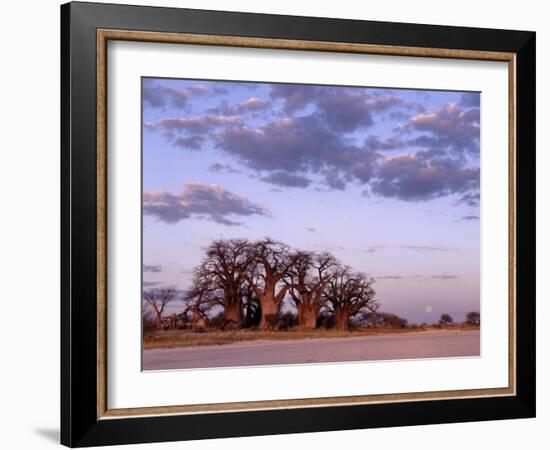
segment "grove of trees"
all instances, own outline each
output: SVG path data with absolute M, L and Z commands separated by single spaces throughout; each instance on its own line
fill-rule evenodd
M 266 238 L 258 241 L 243 239 L 214 240 L 208 247 L 200 264 L 194 268 L 191 286 L 184 294 L 185 307 L 177 316 L 181 322 L 190 322 L 198 329 L 203 329 L 208 323 L 210 327 L 226 329 L 256 328 L 260 330 L 285 329 L 296 325 L 307 330 L 323 327 L 346 331 L 354 324 L 375 328 L 410 328 L 407 320 L 391 313 L 379 311 L 380 303 L 375 299 L 374 278 L 341 264 L 332 254 L 293 249 L 281 242 Z M 163 315 L 167 305 L 182 294 L 174 287 L 146 289 L 143 294 L 144 305 L 149 306 L 149 312 L 143 311 L 144 323 L 151 320 L 157 329 L 162 327 Z M 480 313 L 473 311 L 466 315 L 466 324 L 476 326 L 480 325 Z M 453 325 L 453 318 L 448 314 L 442 314 L 439 320 L 439 326 Z M 281 308 L 285 302 L 294 312 Z M 176 315 L 172 313 L 171 319 L 174 323 Z
M 338 262 L 332 255 L 292 249 L 285 244 L 271 239 L 264 239 L 252 242 L 245 239 L 214 240 L 206 250 L 204 258 L 194 270 L 191 286 L 186 295 L 186 305 L 183 315 L 193 312 L 193 320 L 206 319 L 221 309 L 222 318 L 217 321 L 224 328 L 237 329 L 252 325 L 261 330 L 271 329 L 284 318 L 280 308 L 286 297 L 297 310 L 297 325 L 306 329 L 317 328 L 320 314 L 333 316 L 335 329 L 348 331 L 350 320 L 357 315 L 376 311 L 379 305 L 376 301 L 372 278 Z M 155 288 L 144 293 L 144 300 L 153 307 L 158 328 L 162 313 L 166 304 L 163 300 L 173 292 L 171 287 L 169 293 Z M 293 321 L 287 317 L 285 321 L 289 324 Z

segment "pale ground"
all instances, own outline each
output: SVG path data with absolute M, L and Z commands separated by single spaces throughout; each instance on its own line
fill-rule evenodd
M 282 341 L 266 340 L 244 341 L 221 345 L 156 349 L 143 350 L 143 370 L 160 370 L 260 365 L 301 364 L 331 362 L 386 360 L 444 357 L 475 356 L 480 355 L 480 330 L 435 330 L 414 333 L 351 337 L 345 338 L 324 338 Z

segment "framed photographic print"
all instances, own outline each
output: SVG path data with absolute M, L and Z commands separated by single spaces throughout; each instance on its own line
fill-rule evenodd
M 62 444 L 84 446 L 532 417 L 535 411 L 535 33 L 530 32 L 70 2 L 61 8 L 62 99 L 62 318 Z

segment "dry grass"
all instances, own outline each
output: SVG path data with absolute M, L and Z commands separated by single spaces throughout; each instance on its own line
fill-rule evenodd
M 401 329 L 379 328 L 376 329 L 370 328 L 355 330 L 348 332 L 322 329 L 310 330 L 306 330 L 294 329 L 286 331 L 266 331 L 248 330 L 222 331 L 216 330 L 199 333 L 187 330 L 167 331 L 158 331 L 146 334 L 144 337 L 144 349 L 216 345 L 221 345 L 241 341 L 264 340 L 290 340 L 324 338 L 334 338 L 351 337 L 386 334 L 397 334 L 424 331 L 427 328 L 419 327 L 417 328 L 407 328 Z

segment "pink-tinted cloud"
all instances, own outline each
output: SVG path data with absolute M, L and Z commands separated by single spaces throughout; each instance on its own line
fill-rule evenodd
M 186 182 L 179 193 L 171 193 L 167 191 L 145 192 L 143 196 L 143 212 L 167 223 L 174 223 L 191 218 L 206 219 L 225 225 L 241 225 L 233 218 L 238 217 L 257 215 L 264 216 L 269 215 L 269 211 L 261 205 L 252 202 L 245 197 L 235 194 L 216 184 L 207 184 L 199 182 Z
M 142 91 L 142 98 L 145 105 L 155 108 L 162 108 L 169 106 L 184 109 L 188 106 L 189 97 L 194 94 L 199 95 L 205 94 L 207 90 L 206 86 L 199 84 L 185 88 L 176 88 L 160 83 L 155 82 L 146 78 L 143 82 Z

